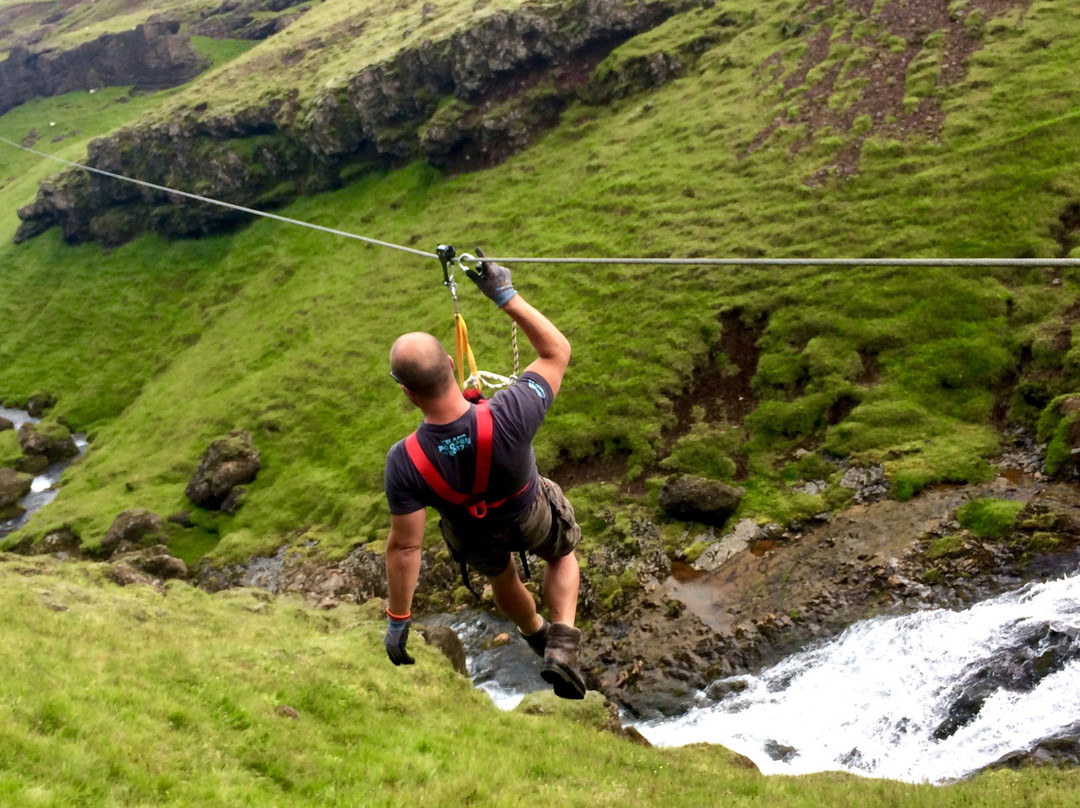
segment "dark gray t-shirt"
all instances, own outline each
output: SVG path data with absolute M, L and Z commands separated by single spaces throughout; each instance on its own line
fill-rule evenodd
M 493 424 L 492 460 L 486 501 L 490 503 L 510 497 L 504 504 L 488 512 L 482 523 L 493 528 L 517 518 L 529 508 L 538 489 L 538 474 L 531 442 L 542 422 L 553 397 L 549 383 L 538 374 L 526 371 L 513 385 L 494 394 L 489 403 Z M 457 492 L 471 493 L 476 465 L 476 416 L 474 405 L 466 414 L 450 423 L 438 425 L 422 423 L 416 432 L 420 445 L 446 483 Z M 428 506 L 436 508 L 451 524 L 476 526 L 477 521 L 468 515 L 467 508 L 451 504 L 439 498 L 423 478 L 408 456 L 404 439 L 394 445 L 387 454 L 385 486 L 390 512 L 398 515 L 411 513 Z

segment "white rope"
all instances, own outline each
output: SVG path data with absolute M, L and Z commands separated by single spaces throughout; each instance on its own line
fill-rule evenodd
M 513 354 L 514 378 L 519 377 L 519 366 L 520 362 L 519 358 L 517 322 L 512 320 L 511 336 L 512 354 Z
M 633 257 L 486 257 L 482 260 L 506 264 L 596 264 L 700 266 L 799 266 L 822 267 L 1080 267 L 1080 258 L 655 258 Z M 262 217 L 428 258 L 438 258 L 437 254 L 263 211 L 164 186 L 71 161 L 30 148 L 0 136 L 0 141 L 23 151 L 75 168 L 159 191 L 234 210 L 254 216 Z M 458 257 L 457 262 L 476 262 L 478 258 L 465 253 Z

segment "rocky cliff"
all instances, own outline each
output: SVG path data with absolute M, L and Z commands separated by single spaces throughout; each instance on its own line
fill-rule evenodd
M 140 89 L 158 89 L 184 84 L 208 66 L 209 60 L 199 56 L 192 47 L 189 37 L 179 34 L 180 25 L 176 21 L 142 24 L 129 31 L 105 35 L 70 50 L 33 52 L 23 46 L 12 47 L 6 60 L 0 63 L 0 115 L 33 98 L 54 96 L 69 92 L 111 86 L 132 85 Z
M 578 0 L 555 6 L 528 6 L 491 16 L 442 40 L 429 40 L 382 63 L 373 64 L 303 104 L 296 92 L 285 92 L 226 113 L 198 104 L 170 122 L 142 125 L 90 142 L 89 165 L 178 189 L 199 188 L 204 195 L 247 206 L 272 207 L 296 196 L 338 186 L 343 167 L 365 161 L 393 163 L 419 158 L 451 170 L 492 164 L 527 145 L 543 130 L 555 124 L 565 106 L 573 99 L 599 100 L 672 77 L 693 60 L 693 53 L 667 55 L 659 73 L 634 62 L 622 78 L 608 70 L 602 83 L 592 81 L 593 68 L 620 43 L 667 20 L 673 14 L 702 3 L 643 2 L 639 0 Z M 72 170 L 42 182 L 36 200 L 18 212 L 23 221 L 15 240 L 24 241 L 58 224 L 70 244 L 96 239 L 108 245 L 125 242 L 147 226 L 169 237 L 196 236 L 233 225 L 244 213 L 168 198 L 167 194 Z M 714 9 L 705 30 L 718 41 L 741 23 L 735 17 Z

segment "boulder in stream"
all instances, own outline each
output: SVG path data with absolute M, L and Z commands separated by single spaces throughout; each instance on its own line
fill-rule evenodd
M 185 491 L 188 498 L 196 505 L 212 510 L 219 510 L 228 500 L 231 514 L 239 509 L 242 495 L 228 499 L 234 488 L 247 484 L 254 480 L 260 468 L 260 455 L 249 432 L 241 430 L 233 430 L 223 437 L 213 441 L 204 454 Z
M 50 462 L 76 457 L 78 453 L 78 448 L 69 430 L 55 421 L 44 421 L 36 424 L 28 422 L 23 424 L 18 430 L 18 441 L 25 455 L 41 455 L 47 457 Z
M 0 432 L 14 429 L 14 423 L 10 420 L 4 417 L 0 417 Z
M 464 676 L 468 676 L 465 647 L 459 635 L 451 627 L 435 625 L 417 625 L 417 631 L 427 644 L 435 647 L 445 655 L 455 670 Z
M 31 475 L 22 474 L 10 468 L 0 468 L 0 521 L 4 521 L 21 516 L 24 510 L 17 502 L 30 491 L 33 479 Z
M 50 463 L 49 458 L 44 455 L 24 455 L 16 461 L 15 468 L 17 471 L 35 476 L 45 471 Z
M 56 397 L 52 394 L 42 391 L 37 391 L 30 396 L 26 404 L 26 409 L 29 415 L 34 418 L 41 418 L 44 413 L 56 405 L 57 401 Z

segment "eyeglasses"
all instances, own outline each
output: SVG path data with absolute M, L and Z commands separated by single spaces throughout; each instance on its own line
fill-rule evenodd
M 394 381 L 399 384 L 404 384 L 404 382 L 398 378 L 392 370 L 388 373 Z

